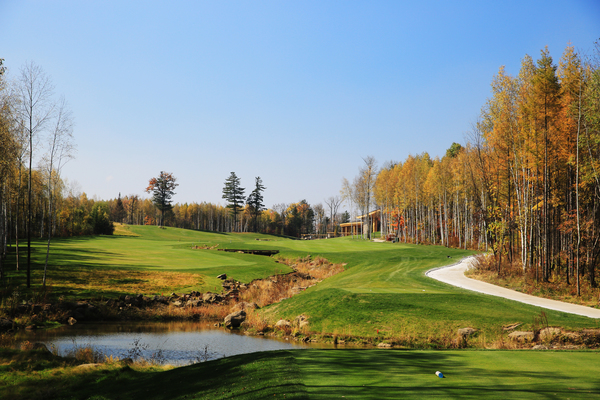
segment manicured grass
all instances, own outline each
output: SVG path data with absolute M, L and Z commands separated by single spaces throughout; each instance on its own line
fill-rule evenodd
M 600 372 L 600 354 L 595 352 L 566 353 L 562 352 L 486 351 L 415 351 L 349 350 L 341 351 L 313 350 L 294 353 L 303 378 L 303 382 L 311 399 L 327 399 L 343 397 L 347 399 L 423 399 L 430 398 L 493 399 L 600 398 L 600 388 L 597 377 Z M 434 375 L 436 371 L 441 371 L 447 378 L 441 379 Z
M 391 340 L 408 347 L 422 347 L 447 348 L 457 336 L 457 328 L 473 327 L 479 330 L 478 336 L 469 340 L 472 346 L 489 346 L 503 334 L 502 326 L 518 322 L 523 324 L 520 329 L 529 329 L 542 312 L 541 308 L 461 289 L 428 278 L 424 274 L 428 269 L 456 262 L 472 252 L 435 246 L 421 246 L 386 243 L 372 243 L 345 238 L 289 245 L 296 251 L 301 246 L 306 246 L 305 251 L 323 256 L 337 262 L 345 260 L 348 264 L 347 270 L 292 298 L 269 307 L 264 312 L 273 318 L 283 317 L 291 320 L 301 314 L 309 315 L 312 330 L 350 336 L 374 337 L 383 340 Z M 549 325 L 572 329 L 600 326 L 600 321 L 544 309 Z
M 166 287 L 171 291 L 210 288 L 218 283 L 214 277 L 223 272 L 242 282 L 290 270 L 273 258 L 207 250 L 192 250 L 193 245 L 248 249 L 278 249 L 281 257 L 323 256 L 333 262 L 347 264 L 347 270 L 291 298 L 265 308 L 261 312 L 275 320 L 282 317 L 291 319 L 303 313 L 309 316 L 311 332 L 369 337 L 376 341 L 390 341 L 409 347 L 449 348 L 459 327 L 472 326 L 480 331 L 469 342 L 470 346 L 485 347 L 505 336 L 501 326 L 521 321 L 527 330 L 541 313 L 539 308 L 459 289 L 425 277 L 425 270 L 456 261 L 471 252 L 440 247 L 368 242 L 349 238 L 314 241 L 300 241 L 254 234 L 222 234 L 151 227 L 127 227 L 134 236 L 59 239 L 53 243 L 50 271 L 54 293 L 108 295 L 117 295 L 122 288 Z M 88 399 L 145 399 L 228 398 L 251 399 L 278 398 L 312 399 L 349 398 L 371 399 L 424 398 L 583 398 L 600 398 L 600 352 L 473 351 L 329 350 L 294 350 L 242 355 L 167 371 L 140 370 L 114 365 L 97 368 L 76 370 L 52 360 L 40 364 L 21 361 L 3 365 L 0 377 L 0 398 L 29 399 L 45 398 Z M 599 321 L 558 312 L 545 311 L 549 325 L 574 329 L 600 326 Z M 36 244 L 34 279 L 38 279 L 44 253 L 41 242 Z M 153 276 L 181 273 L 156 284 Z M 23 274 L 11 272 L 8 279 L 22 283 Z M 70 284 L 78 279 L 82 285 L 97 280 L 88 289 Z M 448 378 L 439 380 L 433 373 L 441 370 Z M 113 276 L 106 271 L 122 273 Z
M 523 324 L 520 329 L 530 329 L 535 319 L 541 316 L 540 308 L 456 288 L 424 276 L 426 270 L 455 262 L 473 252 L 436 246 L 408 245 L 400 243 L 375 243 L 351 238 L 305 241 L 258 234 L 228 234 L 146 226 L 121 227 L 131 236 L 104 236 L 57 239 L 53 242 L 49 273 L 53 294 L 77 297 L 113 297 L 123 293 L 165 293 L 195 290 L 220 290 L 220 281 L 215 277 L 222 272 L 243 283 L 292 270 L 276 261 L 277 257 L 322 256 L 335 263 L 346 263 L 346 271 L 330 278 L 289 299 L 265 308 L 261 311 L 274 322 L 280 318 L 292 319 L 301 314 L 308 315 L 312 332 L 348 336 L 370 337 L 377 341 L 388 340 L 407 347 L 451 348 L 458 328 L 472 327 L 480 330 L 469 345 L 480 347 L 488 346 L 503 335 L 502 326 L 519 322 Z M 564 313 L 545 310 L 549 325 L 573 329 L 600 326 L 600 321 Z M 211 250 L 194 250 L 193 246 L 216 247 L 220 248 L 280 250 L 276 258 Z M 39 282 L 44 254 L 42 241 L 34 249 L 35 268 L 33 282 Z M 9 279 L 15 279 L 16 274 L 12 271 Z M 24 279 L 22 271 L 17 279 Z
M 5 375 L 0 386 L 0 398 L 40 399 L 47 395 L 60 399 L 93 399 L 97 400 L 136 399 L 144 400 L 189 399 L 265 399 L 269 398 L 292 399 L 426 399 L 430 398 L 451 399 L 551 399 L 555 398 L 586 399 L 600 398 L 600 386 L 597 378 L 600 373 L 600 354 L 596 352 L 464 351 L 333 350 L 291 350 L 241 355 L 166 371 L 138 370 L 117 366 L 75 370 L 71 368 L 39 371 L 32 376 L 10 372 Z M 441 379 L 434 375 L 440 370 L 447 378 Z
M 203 291 L 221 291 L 221 282 L 215 277 L 224 272 L 238 281 L 245 282 L 291 271 L 286 265 L 276 263 L 273 258 L 210 250 L 192 250 L 192 246 L 213 245 L 219 244 L 219 248 L 238 247 L 247 242 L 263 243 L 254 239 L 267 237 L 263 235 L 222 234 L 170 228 L 163 229 L 153 226 L 127 226 L 117 231 L 127 230 L 128 236 L 92 236 L 69 238 L 57 238 L 52 241 L 48 275 L 48 282 L 56 296 L 77 297 L 114 297 L 124 293 L 156 294 L 196 290 Z M 33 264 L 32 283 L 39 286 L 45 255 L 45 241 L 35 241 L 32 254 Z M 8 279 L 17 283 L 24 283 L 24 250 L 21 251 L 21 273 L 14 273 L 14 254 L 10 258 L 6 268 L 9 272 Z

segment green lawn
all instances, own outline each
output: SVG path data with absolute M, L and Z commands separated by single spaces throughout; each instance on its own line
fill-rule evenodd
M 414 346 L 447 347 L 448 343 L 456 338 L 457 328 L 472 327 L 480 330 L 478 336 L 472 339 L 472 345 L 483 346 L 503 335 L 502 326 L 519 322 L 523 324 L 522 329 L 529 329 L 536 318 L 540 317 L 542 309 L 516 302 L 461 289 L 436 281 L 424 275 L 427 270 L 455 262 L 473 252 L 436 246 L 422 246 L 386 243 L 374 243 L 344 238 L 290 244 L 288 251 L 301 253 L 301 248 L 307 253 L 321 255 L 333 261 L 348 263 L 347 270 L 288 300 L 271 306 L 264 311 L 267 315 L 291 319 L 302 313 L 309 315 L 313 330 L 340 334 L 393 339 L 398 343 L 410 347 Z M 544 310 L 549 325 L 573 329 L 585 327 L 600 327 L 600 321 L 555 311 Z
M 270 257 L 225 252 L 214 250 L 192 250 L 192 246 L 214 246 L 218 244 L 219 248 L 280 250 L 279 257 L 322 256 L 333 262 L 346 262 L 346 271 L 328 279 L 289 299 L 265 308 L 261 311 L 272 320 L 283 318 L 291 319 L 305 313 L 310 319 L 310 330 L 317 333 L 370 337 L 376 340 L 390 340 L 407 347 L 447 348 L 456 337 L 456 329 L 469 326 L 480 330 L 470 345 L 482 347 L 504 335 L 501 326 L 519 322 L 528 330 L 541 312 L 540 308 L 456 288 L 424 276 L 426 270 L 458 261 L 473 252 L 436 246 L 409 245 L 398 243 L 375 243 L 350 238 L 304 241 L 258 234 L 228 234 L 146 226 L 130 226 L 129 231 L 139 236 L 102 236 L 60 239 L 53 241 L 49 273 L 54 294 L 109 296 L 119 295 L 118 284 L 129 284 L 135 293 L 136 282 L 143 283 L 165 273 L 184 274 L 184 278 L 168 281 L 162 285 L 174 285 L 160 291 L 212 290 L 221 288 L 216 276 L 221 273 L 243 282 L 276 274 L 290 272 L 289 268 Z M 599 320 L 545 310 L 549 325 L 573 329 L 600 326 Z M 35 271 L 33 283 L 38 282 L 44 255 L 43 242 L 37 242 L 34 251 Z M 68 289 L 67 282 L 82 280 L 79 287 Z M 10 272 L 10 279 L 22 279 L 24 275 Z M 96 279 L 97 286 L 86 288 L 85 283 Z M 117 275 L 103 276 L 104 271 L 116 271 Z M 90 277 L 84 274 L 91 271 L 97 274 Z
M 456 337 L 456 328 L 470 326 L 480 330 L 469 342 L 471 346 L 482 348 L 506 339 L 501 326 L 520 321 L 527 330 L 541 313 L 539 308 L 459 289 L 425 277 L 425 270 L 457 261 L 471 252 L 441 247 L 368 242 L 349 238 L 314 241 L 301 241 L 256 234 L 222 234 L 167 228 L 136 226 L 128 229 L 139 236 L 70 238 L 54 240 L 49 274 L 53 281 L 53 293 L 112 295 L 120 294 L 109 281 L 94 290 L 66 288 L 67 283 L 90 271 L 102 272 L 117 271 L 113 281 L 141 282 L 149 276 L 173 273 L 196 279 L 196 284 L 168 289 L 177 290 L 205 289 L 217 284 L 215 276 L 223 272 L 243 282 L 290 270 L 272 258 L 207 250 L 192 250 L 193 244 L 240 249 L 278 249 L 281 257 L 322 256 L 334 262 L 347 263 L 345 271 L 291 298 L 261 309 L 270 319 L 293 318 L 302 313 L 309 315 L 311 334 L 334 334 L 347 339 L 354 335 L 424 350 L 298 350 L 242 355 L 167 371 L 137 371 L 127 367 L 111 366 L 88 370 L 61 369 L 51 362 L 35 363 L 24 360 L 0 365 L 0 398 L 29 399 L 55 398 L 76 399 L 263 399 L 267 398 L 310 399 L 350 398 L 365 399 L 428 398 L 494 398 L 505 399 L 600 398 L 600 353 L 596 351 L 566 352 L 444 350 L 435 352 L 426 348 L 447 348 Z M 600 326 L 598 320 L 546 310 L 549 325 L 573 329 Z M 43 255 L 43 242 L 37 242 L 34 251 L 34 284 L 38 282 Z M 15 273 L 8 264 L 8 278 L 14 285 L 23 283 L 23 272 Z M 433 373 L 440 370 L 448 377 L 440 380 Z M 17 354 L 9 357 L 29 357 Z
M 222 234 L 172 228 L 163 229 L 153 226 L 128 226 L 127 229 L 138 236 L 89 236 L 70 238 L 57 238 L 52 240 L 48 276 L 55 295 L 94 297 L 112 297 L 122 294 L 108 281 L 97 283 L 106 285 L 100 289 L 96 284 L 90 291 L 79 286 L 75 289 L 66 287 L 64 283 L 79 279 L 81 272 L 94 273 L 85 279 L 93 281 L 107 279 L 100 271 L 109 270 L 118 271 L 123 279 L 127 279 L 132 270 L 155 274 L 164 272 L 190 274 L 194 274 L 197 278 L 193 285 L 185 284 L 168 288 L 165 292 L 172 292 L 221 290 L 220 280 L 215 277 L 224 272 L 239 281 L 246 282 L 276 274 L 291 272 L 289 268 L 268 257 L 225 252 L 214 250 L 192 250 L 192 246 L 211 246 L 219 244 L 219 248 L 243 248 L 246 242 L 261 244 L 256 238 L 273 238 L 265 235 L 247 234 Z M 45 255 L 45 241 L 35 241 L 32 254 L 33 264 L 32 283 L 39 286 Z M 7 268 L 11 281 L 24 283 L 24 273 L 14 273 L 14 256 L 9 259 Z M 24 253 L 22 249 L 21 258 L 21 271 L 24 270 Z M 157 290 L 144 294 L 156 294 Z
M 292 350 L 241 355 L 166 371 L 136 371 L 126 367 L 111 367 L 75 372 L 71 369 L 53 373 L 43 370 L 20 374 L 6 371 L 0 379 L 0 398 L 27 399 L 55 398 L 59 399 L 130 400 L 237 399 L 397 399 L 596 399 L 600 398 L 600 352 L 470 351 L 329 350 Z M 440 370 L 447 378 L 441 379 L 434 375 Z

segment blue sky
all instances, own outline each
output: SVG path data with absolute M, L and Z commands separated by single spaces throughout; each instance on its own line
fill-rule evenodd
M 26 61 L 34 61 L 52 78 L 58 95 L 64 94 L 75 116 L 76 159 L 65 166 L 63 175 L 91 197 L 106 199 L 129 194 L 143 195 L 149 179 L 164 170 L 178 177 L 177 202 L 220 202 L 225 179 L 235 170 L 249 194 L 258 175 L 266 186 L 265 205 L 306 200 L 313 205 L 339 193 L 342 177 L 353 179 L 365 156 L 374 156 L 380 164 L 426 151 L 433 157 L 443 155 L 452 142 L 464 143 L 464 137 L 490 93 L 490 83 L 502 64 L 515 76 L 526 53 L 536 59 L 546 45 L 557 64 L 569 41 L 582 53 L 590 52 L 600 33 L 600 2 L 591 0 L 547 1 L 211 1 L 0 1 L 0 54 L 14 79 Z

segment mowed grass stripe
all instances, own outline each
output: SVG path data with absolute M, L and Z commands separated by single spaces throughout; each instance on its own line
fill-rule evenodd
M 31 380 L 53 392 L 57 398 L 92 398 L 96 400 L 130 399 L 134 400 L 235 399 L 245 400 L 274 398 L 287 399 L 442 399 L 600 399 L 600 386 L 597 378 L 600 373 L 600 354 L 596 352 L 463 351 L 328 350 L 288 350 L 240 355 L 160 372 L 139 372 L 126 367 L 91 369 L 75 373 L 63 372 L 58 379 L 55 374 L 39 373 L 35 376 L 14 377 L 12 373 L 7 373 L 7 378 L 21 379 L 21 385 L 3 385 L 0 389 L 0 396 L 18 399 L 32 398 L 37 388 L 26 383 Z M 439 370 L 447 377 L 442 379 L 434 374 Z
M 184 290 L 221 291 L 220 281 L 215 277 L 223 272 L 243 283 L 277 274 L 291 272 L 290 268 L 268 257 L 231 253 L 212 250 L 193 250 L 191 246 L 204 244 L 210 246 L 222 243 L 239 246 L 247 241 L 253 244 L 259 242 L 253 239 L 266 235 L 249 235 L 223 234 L 186 230 L 174 228 L 161 229 L 153 226 L 128 226 L 127 229 L 137 236 L 97 236 L 70 238 L 59 238 L 52 241 L 48 273 L 55 294 L 77 297 L 81 285 L 69 283 L 78 280 L 78 276 L 84 268 L 94 289 L 84 289 L 84 296 L 113 297 L 121 292 L 128 293 L 159 294 L 167 292 Z M 125 279 L 133 271 L 150 271 L 156 274 L 157 281 L 173 281 L 175 286 L 166 289 L 163 285 L 152 285 L 152 276 L 147 277 L 137 292 L 132 285 L 108 284 L 102 271 L 113 269 L 120 271 Z M 41 282 L 41 272 L 45 258 L 45 241 L 34 242 L 32 280 Z M 158 276 L 165 273 L 180 273 L 183 280 L 177 284 L 174 280 Z M 10 277 L 18 281 L 24 279 L 23 274 L 12 274 Z M 195 284 L 190 286 L 190 278 L 184 274 L 196 275 Z

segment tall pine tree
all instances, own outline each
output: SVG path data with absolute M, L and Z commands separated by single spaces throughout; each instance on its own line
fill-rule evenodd
M 260 177 L 255 177 L 255 183 L 256 185 L 254 190 L 252 191 L 247 200 L 246 203 L 249 207 L 250 215 L 251 213 L 254 228 L 254 232 L 258 232 L 258 218 L 262 212 L 265 208 L 263 203 L 263 199 L 262 192 L 266 189 L 263 185 Z
M 245 199 L 244 194 L 245 188 L 240 187 L 240 179 L 236 176 L 235 172 L 231 172 L 230 176 L 226 180 L 222 198 L 227 200 L 228 204 L 226 207 L 230 209 L 231 214 L 234 219 L 234 232 L 237 226 L 237 216 L 240 212 L 240 211 Z
M 172 209 L 172 197 L 174 194 L 174 189 L 179 185 L 176 183 L 176 179 L 172 174 L 161 171 L 158 178 L 152 178 L 149 182 L 146 192 L 153 194 L 152 200 L 153 204 L 161 211 L 160 227 L 164 227 L 164 214 Z

